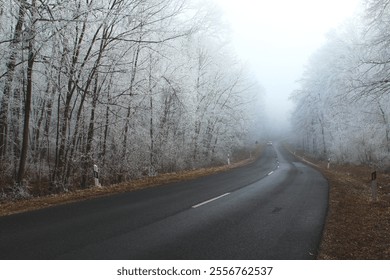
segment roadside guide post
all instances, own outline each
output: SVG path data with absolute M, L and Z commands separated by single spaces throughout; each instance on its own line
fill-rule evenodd
M 228 154 L 228 165 L 230 165 L 230 154 Z
M 376 171 L 375 171 L 371 173 L 371 186 L 372 198 L 375 203 L 377 200 L 377 175 Z
M 330 167 L 330 163 L 331 159 L 329 158 L 328 157 L 327 169 L 331 168 Z
M 93 168 L 93 174 L 95 185 L 95 187 L 101 187 L 100 183 L 99 182 L 99 170 L 97 165 L 94 165 Z

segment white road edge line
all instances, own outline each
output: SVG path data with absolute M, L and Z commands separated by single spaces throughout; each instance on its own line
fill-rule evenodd
M 211 199 L 198 204 L 191 207 L 194 209 L 209 203 L 219 199 L 228 195 L 230 195 L 230 193 L 227 193 L 222 195 Z
M 270 171 L 272 172 L 268 173 L 268 176 L 272 175 L 274 172 L 275 171 Z

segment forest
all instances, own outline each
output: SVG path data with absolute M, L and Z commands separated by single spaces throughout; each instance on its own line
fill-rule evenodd
M 294 92 L 291 97 L 296 106 L 291 119 L 295 145 L 300 149 L 312 155 L 322 159 L 340 163 L 366 164 L 388 170 L 390 162 L 390 52 L 390 0 L 367 0 L 362 2 L 363 6 L 361 12 L 338 28 L 329 33 L 325 44 L 313 55 L 308 63 L 304 74 L 299 83 L 299 89 Z
M 31 186 L 39 185 L 40 195 L 93 186 L 93 166 L 98 165 L 100 181 L 106 185 L 158 174 L 226 163 L 227 157 L 255 143 L 262 131 L 261 87 L 242 63 L 234 56 L 229 44 L 229 31 L 218 15 L 219 11 L 207 1 L 181 0 L 6 0 L 0 2 L 0 196 L 29 196 Z M 379 107 L 386 111 L 386 106 Z

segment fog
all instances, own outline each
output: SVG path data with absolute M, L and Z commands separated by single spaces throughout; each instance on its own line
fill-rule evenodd
M 297 1 L 201 0 L 143 0 L 105 1 L 64 0 L 45 5 L 35 1 L 25 7 L 23 1 L 17 6 L 11 1 L 2 2 L 0 9 L 0 167 L 1 186 L 20 196 L 29 195 L 28 182 L 48 186 L 47 192 L 67 191 L 77 185 L 85 189 L 92 181 L 90 166 L 98 165 L 106 184 L 117 183 L 144 176 L 224 164 L 228 155 L 235 157 L 251 155 L 247 150 L 257 142 L 289 138 L 295 146 L 318 156 L 342 161 L 390 163 L 390 137 L 389 62 L 388 47 L 390 40 L 388 19 L 390 15 L 388 0 L 365 1 L 366 5 L 360 12 L 360 0 Z M 289 100 L 294 92 L 294 104 Z
M 214 0 L 224 13 L 224 19 L 232 29 L 232 41 L 237 55 L 251 67 L 261 85 L 265 88 L 266 93 L 265 97 L 266 109 L 270 125 L 278 131 L 282 131 L 288 128 L 292 104 L 289 100 L 289 96 L 297 87 L 297 82 L 301 77 L 305 66 L 309 58 L 325 41 L 328 32 L 336 28 L 355 13 L 358 7 L 359 0 L 297 0 L 293 1 L 285 0 L 280 1 L 230 0 Z

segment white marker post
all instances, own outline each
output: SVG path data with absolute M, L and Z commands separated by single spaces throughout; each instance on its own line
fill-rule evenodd
M 93 168 L 95 187 L 99 187 L 100 188 L 101 186 L 99 182 L 99 170 L 97 165 L 94 165 Z
M 331 159 L 329 157 L 328 160 L 327 169 L 331 168 L 330 167 L 330 163 Z
M 228 165 L 230 165 L 230 154 L 228 154 Z

